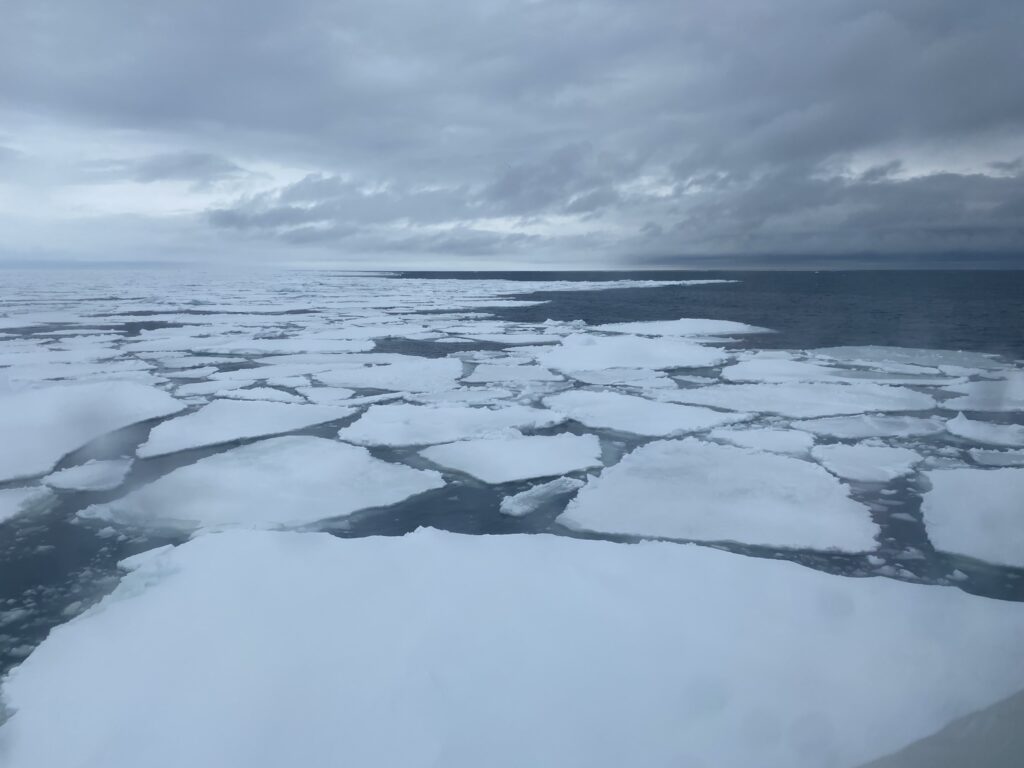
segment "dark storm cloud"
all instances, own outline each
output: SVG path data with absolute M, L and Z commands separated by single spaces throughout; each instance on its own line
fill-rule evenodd
M 584 258 L 609 261 L 660 254 L 944 252 L 949 249 L 1024 251 L 1020 195 L 1024 118 L 1019 76 L 1024 69 L 1024 5 L 1017 0 L 791 0 L 586 2 L 499 0 L 417 3 L 388 0 L 238 0 L 135 3 L 119 0 L 6 0 L 0 32 L 0 114 L 33 115 L 74 130 L 126 129 L 178 147 L 140 161 L 109 161 L 105 171 L 133 181 L 179 180 L 201 186 L 238 178 L 260 163 L 308 171 L 304 179 L 224 201 L 202 217 L 210 229 L 247 247 L 255 238 L 289 247 L 322 243 L 429 254 L 528 254 L 575 250 Z M 544 218 L 569 216 L 593 228 L 584 232 L 530 229 Z

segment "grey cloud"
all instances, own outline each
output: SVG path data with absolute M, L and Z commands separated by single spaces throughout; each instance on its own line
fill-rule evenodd
M 1016 0 L 884 0 L 689 2 L 596 0 L 586 3 L 444 0 L 426 4 L 379 0 L 285 2 L 281 0 L 183 0 L 172 4 L 7 0 L 0 32 L 0 114 L 32 115 L 68 130 L 124 129 L 179 149 L 141 160 L 92 168 L 140 183 L 174 178 L 201 187 L 246 177 L 243 166 L 257 161 L 314 171 L 297 183 L 224 202 L 202 218 L 225 253 L 245 253 L 255 240 L 290 251 L 336 242 L 339 256 L 377 246 L 414 252 L 530 255 L 557 251 L 612 263 L 653 253 L 918 252 L 955 247 L 1021 251 L 1019 193 L 1024 122 L 1018 74 L 1024 70 L 1024 6 Z M 596 225 L 592 237 L 494 235 L 473 220 L 501 217 L 533 222 L 548 216 L 574 216 Z M 975 156 L 990 175 L 935 172 L 910 180 L 916 147 L 961 170 Z M 855 178 L 844 168 L 861 153 L 882 163 Z M 453 235 L 405 235 L 407 228 L 454 225 Z M 990 146 L 1016 147 L 993 159 Z

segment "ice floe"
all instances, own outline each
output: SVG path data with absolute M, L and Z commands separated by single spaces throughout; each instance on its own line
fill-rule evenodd
M 146 526 L 186 528 L 234 526 L 253 527 L 298 526 L 368 508 L 394 504 L 409 497 L 445 485 L 439 473 L 376 460 L 366 449 L 318 437 L 292 436 L 265 440 L 217 454 L 177 469 L 115 501 L 86 508 L 81 516 Z
M 719 384 L 696 388 L 672 390 L 656 390 L 654 395 L 662 400 L 705 405 L 733 410 L 772 413 L 798 418 L 861 413 L 868 411 L 910 411 L 929 410 L 935 407 L 935 400 L 929 395 L 906 388 L 867 382 L 852 384 L 814 382 L 809 383 L 761 384 Z
M 706 548 L 652 542 L 633 546 L 546 536 L 468 537 L 426 530 L 405 536 L 341 539 L 324 534 L 234 531 L 204 536 L 137 561 L 117 589 L 96 609 L 55 630 L 4 683 L 4 698 L 14 715 L 0 729 L 5 768 L 179 768 L 183 766 L 381 765 L 394 766 L 633 766 L 704 765 L 719 768 L 814 768 L 858 765 L 901 747 L 1024 687 L 1024 606 L 970 596 L 956 589 L 905 584 L 887 579 L 841 579 L 784 562 L 744 558 Z
M 481 437 L 511 429 L 535 429 L 553 426 L 564 421 L 566 416 L 553 411 L 519 405 L 493 408 L 456 405 L 420 405 L 400 403 L 372 406 L 353 424 L 340 430 L 338 435 L 342 440 L 364 445 L 427 445 Z
M 725 336 L 737 334 L 771 333 L 770 329 L 733 321 L 691 318 L 684 318 L 675 320 L 659 321 L 646 321 L 604 324 L 593 326 L 594 330 L 617 333 L 634 334 L 644 336 L 682 336 L 686 337 Z
M 377 365 L 354 366 L 350 368 L 337 368 L 314 376 L 325 385 L 353 388 L 367 388 L 397 391 L 424 392 L 451 389 L 463 372 L 463 365 L 460 360 L 452 358 L 427 358 L 411 356 L 399 356 L 393 362 Z
M 499 510 L 502 514 L 515 517 L 520 517 L 533 512 L 554 499 L 567 495 L 576 491 L 584 485 L 586 481 L 570 477 L 562 477 L 533 486 L 516 494 L 504 497 L 500 503 Z
M 1024 446 L 1024 426 L 995 424 L 969 419 L 960 412 L 956 417 L 947 421 L 945 426 L 949 433 L 976 442 L 991 445 L 1010 447 Z
M 943 408 L 954 410 L 1000 412 L 1024 411 L 1024 371 L 1009 372 L 1004 378 L 993 380 L 975 381 L 950 386 L 950 390 L 963 395 L 946 401 L 942 404 Z
M 573 390 L 544 398 L 545 405 L 588 427 L 611 430 L 649 436 L 667 436 L 701 431 L 748 418 L 745 414 L 725 413 L 706 408 L 658 402 L 635 396 L 606 391 Z
M 43 478 L 43 482 L 48 486 L 62 490 L 97 491 L 111 490 L 120 486 L 132 465 L 132 459 L 114 459 L 110 460 L 94 460 L 58 471 Z
M 432 446 L 421 451 L 421 455 L 437 465 L 469 474 L 487 483 L 495 484 L 563 474 L 574 471 L 601 466 L 601 448 L 599 439 L 593 435 L 558 434 L 551 436 L 524 436 L 520 434 L 509 434 L 486 438 L 467 440 Z
M 218 399 L 192 413 L 163 422 L 152 430 L 147 441 L 138 448 L 137 455 L 142 458 L 250 438 L 273 435 L 296 430 L 322 423 L 343 419 L 355 413 L 353 408 L 324 405 L 313 405 L 241 400 Z
M 588 334 L 574 334 L 564 338 L 558 346 L 535 353 L 537 362 L 546 367 L 565 372 L 600 370 L 611 368 L 633 368 L 666 369 L 716 366 L 728 358 L 728 353 L 718 348 L 704 346 L 687 340 L 674 338 L 650 338 L 628 335 L 600 336 Z
M 253 400 L 292 403 L 304 403 L 307 399 L 273 387 L 252 387 L 254 388 L 217 390 L 214 394 L 219 397 L 243 400 Z
M 731 541 L 788 548 L 836 549 L 850 551 L 873 550 L 878 529 L 865 506 L 850 498 L 848 488 L 819 466 L 799 459 L 691 439 L 656 441 L 638 448 L 589 482 L 558 518 L 558 522 L 577 530 L 713 541 Z
M 979 464 L 989 466 L 1019 466 L 1024 465 L 1024 450 L 1008 450 L 1000 451 L 996 450 L 970 449 L 969 453 L 973 460 Z
M 929 471 L 925 474 L 932 487 L 923 497 L 922 511 L 929 539 L 937 549 L 990 562 L 1024 568 L 1024 468 L 975 469 L 970 467 Z
M 928 418 L 908 416 L 869 414 L 862 415 L 831 417 L 793 421 L 791 427 L 818 435 L 846 439 L 857 439 L 875 437 L 913 437 L 937 434 L 945 430 L 944 420 L 933 417 Z
M 112 382 L 69 384 L 0 395 L 0 482 L 43 474 L 52 470 L 62 457 L 87 443 L 108 433 L 140 422 L 176 413 L 187 406 L 163 391 L 136 382 Z
M 727 442 L 740 447 L 785 454 L 798 455 L 806 455 L 814 444 L 814 439 L 807 433 L 790 429 L 770 428 L 744 428 L 735 427 L 714 429 L 707 434 L 711 439 Z
M 910 473 L 923 458 L 916 452 L 907 448 L 865 444 L 849 445 L 841 444 L 817 445 L 812 451 L 812 456 L 831 472 L 844 479 L 865 482 L 883 483 Z
M 519 383 L 539 381 L 562 381 L 563 377 L 541 366 L 533 365 L 512 365 L 490 364 L 485 363 L 477 366 L 471 375 L 465 377 L 461 380 L 467 383 L 487 383 L 498 382 Z

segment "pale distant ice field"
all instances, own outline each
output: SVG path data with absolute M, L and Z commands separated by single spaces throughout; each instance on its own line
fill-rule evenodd
M 0 675 L 0 765 L 12 768 L 333 765 L 765 766 L 850 768 L 896 751 L 1024 687 L 1024 273 L 374 274 L 315 271 L 226 275 L 153 270 L 0 271 Z

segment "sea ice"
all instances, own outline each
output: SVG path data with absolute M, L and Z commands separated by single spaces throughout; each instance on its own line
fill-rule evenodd
M 177 469 L 115 501 L 86 508 L 80 516 L 150 526 L 185 528 L 234 526 L 257 527 L 297 526 L 344 515 L 363 509 L 394 504 L 409 497 L 445 485 L 439 473 L 385 462 L 371 456 L 367 449 L 317 437 L 291 436 L 269 439 L 213 455 Z
M 94 460 L 56 472 L 43 478 L 43 482 L 48 486 L 62 490 L 99 491 L 111 490 L 121 485 L 132 464 L 132 459 L 115 459 L 111 460 Z
M 969 419 L 961 412 L 958 416 L 946 422 L 946 428 L 949 433 L 976 442 L 991 445 L 1010 447 L 1024 446 L 1024 426 L 993 424 Z
M 909 473 L 922 458 L 918 453 L 907 448 L 860 444 L 856 445 L 830 444 L 816 446 L 812 451 L 812 456 L 834 474 L 844 479 L 865 482 L 886 482 Z
M 667 321 L 647 321 L 605 324 L 591 327 L 594 330 L 608 332 L 632 334 L 644 336 L 685 336 L 689 337 L 722 336 L 737 334 L 770 333 L 770 329 L 732 321 L 689 318 Z
M 52 498 L 52 494 L 47 488 L 34 487 L 0 489 L 0 523 L 15 517 L 34 508 L 45 506 Z
M 970 467 L 927 471 L 926 476 L 932 487 L 923 497 L 922 510 L 928 536 L 936 549 L 1004 565 L 1024 568 L 1024 468 L 977 469 Z
M 155 456 L 200 447 L 225 443 L 237 440 L 278 434 L 345 418 L 356 412 L 353 408 L 323 405 L 312 405 L 240 400 L 218 399 L 192 413 L 163 422 L 152 430 L 147 441 L 138 448 L 137 455 L 141 458 Z
M 611 368 L 633 368 L 666 369 L 715 366 L 727 359 L 728 354 L 723 350 L 676 338 L 650 338 L 628 335 L 600 336 L 585 334 L 575 334 L 564 338 L 558 346 L 536 353 L 537 362 L 546 367 L 565 372 L 599 370 Z
M 245 400 L 253 400 L 292 403 L 303 403 L 306 399 L 279 389 L 271 387 L 256 387 L 247 389 L 229 389 L 219 390 L 214 394 L 218 397 Z
M 536 485 L 519 493 L 502 498 L 499 508 L 500 513 L 510 516 L 519 517 L 529 514 L 553 499 L 575 492 L 585 484 L 584 480 L 568 477 L 562 477 Z
M 791 422 L 791 427 L 818 435 L 846 439 L 857 439 L 873 437 L 911 437 L 937 434 L 944 431 L 945 425 L 943 419 L 892 415 L 865 414 L 861 415 L 821 418 L 795 421 Z
M 655 388 L 677 388 L 675 381 L 662 371 L 638 368 L 612 368 L 598 371 L 572 371 L 572 378 L 585 383 L 598 386 L 626 386 L 644 389 Z
M 335 369 L 315 376 L 318 380 L 327 385 L 354 388 L 367 388 L 397 391 L 426 392 L 451 389 L 463 372 L 463 362 L 454 358 L 427 358 L 412 356 L 402 356 L 401 360 L 379 365 Z
M 601 466 L 601 448 L 599 439 L 593 435 L 558 434 L 551 436 L 526 436 L 514 434 L 467 440 L 429 447 L 421 451 L 421 455 L 435 464 L 469 474 L 487 483 L 494 484 L 564 474 L 569 472 Z
M 807 433 L 790 429 L 764 428 L 717 428 L 708 433 L 709 438 L 730 443 L 737 446 L 776 453 L 789 454 L 801 456 L 807 454 L 814 444 L 814 439 Z
M 186 405 L 163 391 L 137 383 L 111 382 L 63 385 L 0 395 L 0 482 L 43 474 L 51 470 L 62 457 L 89 442 L 110 432 L 144 421 L 176 413 Z
M 650 542 L 632 546 L 543 535 L 470 537 L 422 529 L 406 536 L 345 539 L 319 533 L 237 531 L 209 534 L 140 560 L 102 604 L 54 631 L 4 682 L 4 699 L 13 715 L 0 729 L 5 768 L 132 768 L 330 766 L 355 765 L 520 768 L 527 766 L 777 768 L 851 767 L 893 751 L 1024 687 L 1024 605 L 975 597 L 953 588 L 908 584 L 883 578 L 845 579 L 784 562 L 742 557 L 702 547 Z
M 652 442 L 633 451 L 599 477 L 589 481 L 557 521 L 575 530 L 713 541 L 732 541 L 788 548 L 838 549 L 848 551 L 873 550 L 878 531 L 866 507 L 850 498 L 848 488 L 818 466 L 800 459 L 690 439 Z
M 562 377 L 541 366 L 535 365 L 512 365 L 490 364 L 479 364 L 470 376 L 464 377 L 462 381 L 468 383 L 489 383 L 494 382 L 525 383 L 537 381 L 563 381 Z
M 545 405 L 588 427 L 599 429 L 608 429 L 635 434 L 651 436 L 666 436 L 701 431 L 745 419 L 746 414 L 724 413 L 707 408 L 656 402 L 640 397 L 605 391 L 574 390 L 557 394 L 544 399 Z
M 295 389 L 311 403 L 322 404 L 334 404 L 351 398 L 355 390 L 339 387 L 330 387 L 324 386 L 320 387 L 302 386 Z
M 1014 371 L 1007 374 L 1005 378 L 995 380 L 975 381 L 950 386 L 951 391 L 963 393 L 963 395 L 941 403 L 943 408 L 952 410 L 1002 412 L 1009 411 L 1024 411 L 1024 371 Z
M 738 382 L 748 381 L 757 382 L 801 382 L 834 381 L 842 376 L 843 372 L 839 369 L 810 362 L 778 357 L 773 353 L 768 354 L 760 353 L 752 357 L 723 368 L 721 375 L 724 380 Z
M 518 405 L 494 408 L 453 405 L 419 405 L 403 404 L 373 405 L 353 424 L 340 430 L 338 435 L 341 440 L 364 445 L 427 445 L 481 437 L 511 429 L 535 429 L 553 426 L 566 420 L 564 415 L 549 410 Z
M 980 464 L 988 466 L 1017 466 L 1024 465 L 1024 450 L 1006 450 L 1002 451 L 994 450 L 970 449 L 969 453 L 974 461 Z
M 673 390 L 657 390 L 654 394 L 661 400 L 698 404 L 735 410 L 771 413 L 797 418 L 859 413 L 867 411 L 900 411 L 929 410 L 935 407 L 935 400 L 928 395 L 909 389 L 867 382 L 846 384 L 816 382 L 810 383 L 760 384 L 718 384 L 705 387 Z

